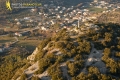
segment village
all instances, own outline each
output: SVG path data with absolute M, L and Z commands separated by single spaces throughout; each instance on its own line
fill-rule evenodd
M 65 6 L 57 6 L 51 2 L 51 4 L 45 4 L 40 8 L 30 9 L 29 8 L 28 13 L 29 11 L 28 16 L 21 17 L 17 18 L 17 17 L 11 19 L 10 21 L 17 29 L 11 32 L 10 34 L 14 37 L 22 37 L 26 36 L 29 37 L 30 40 L 34 39 L 33 37 L 37 37 L 35 39 L 39 39 L 38 38 L 42 39 L 48 37 L 48 34 L 55 34 L 61 30 L 63 28 L 65 28 L 72 33 L 73 32 L 81 34 L 86 34 L 89 29 L 93 29 L 97 31 L 99 30 L 99 26 L 98 26 L 92 23 L 95 22 L 96 22 L 98 17 L 102 14 L 105 13 L 113 11 L 120 10 L 120 6 L 119 3 L 115 5 L 111 3 L 111 4 L 104 1 L 100 1 L 94 0 L 93 2 L 84 4 L 79 4 L 76 6 L 67 7 Z M 4 42 L 0 48 L 0 52 L 4 52 L 6 50 L 6 46 L 3 44 L 5 44 Z M 7 36 L 9 35 L 9 31 L 7 34 L 6 32 L 0 35 L 1 36 Z M 1 31 L 5 31 L 7 29 L 3 28 L 2 27 Z M 10 42 L 11 45 L 15 43 L 14 42 Z M 8 48 L 7 49 L 9 49 L 10 45 L 9 46 L 7 45 Z M 15 42 L 16 43 L 17 39 Z M 31 36 L 32 35 L 32 38 Z
M 33 29 L 37 27 L 42 30 L 46 31 L 50 30 L 54 31 L 60 31 L 58 30 L 62 28 L 66 28 L 68 29 L 72 27 L 76 27 L 81 28 L 80 25 L 83 24 L 87 25 L 89 27 L 93 27 L 94 24 L 90 23 L 87 22 L 92 21 L 96 21 L 99 16 L 103 13 L 109 12 L 112 11 L 119 10 L 120 8 L 120 6 L 118 5 L 110 4 L 104 1 L 100 1 L 94 0 L 95 1 L 89 4 L 87 3 L 84 5 L 79 4 L 76 6 L 67 7 L 61 6 L 55 6 L 55 5 L 51 3 L 52 4 L 45 4 L 39 9 L 40 8 L 36 9 L 31 9 L 29 10 L 30 14 L 33 14 L 30 16 L 26 16 L 22 18 L 16 18 L 12 21 L 19 27 L 24 28 L 33 28 Z M 96 12 L 98 11 L 95 9 L 99 9 L 100 12 Z M 53 29 L 53 27 L 55 27 L 54 30 Z M 20 30 L 20 31 L 25 32 L 21 30 Z M 84 28 L 87 29 L 87 27 Z M 23 34 L 21 32 L 19 33 Z M 16 33 L 15 35 L 17 35 Z M 18 36 L 20 36 L 19 34 Z

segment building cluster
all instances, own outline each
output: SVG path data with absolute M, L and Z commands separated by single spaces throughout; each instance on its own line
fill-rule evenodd
M 117 4 L 113 3 L 109 3 L 104 1 L 98 0 L 93 0 L 95 1 L 91 3 L 90 6 L 93 6 L 97 8 L 102 8 L 106 9 L 106 10 L 102 12 L 107 12 L 111 11 L 120 10 L 120 3 L 115 3 Z
M 90 21 L 94 21 L 96 20 L 98 16 L 94 14 L 97 14 L 95 13 L 94 13 L 88 9 L 91 7 L 104 9 L 102 13 L 108 12 L 109 11 L 113 11 L 115 9 L 119 9 L 120 7 L 120 6 L 116 4 L 117 5 L 111 4 L 113 3 L 108 3 L 104 1 L 93 0 L 95 1 L 88 4 L 89 5 L 78 6 L 79 4 L 76 6 L 72 6 L 68 7 L 64 6 L 57 6 L 54 4 L 45 4 L 39 8 L 35 9 L 30 9 L 29 12 L 28 16 L 26 16 L 22 18 L 18 18 L 14 19 L 14 21 L 16 25 L 21 27 L 22 28 L 32 28 L 39 27 L 39 29 L 46 31 L 55 29 L 53 30 L 59 31 L 59 29 L 64 28 L 68 28 L 66 29 L 70 30 L 70 27 L 76 27 L 81 28 L 82 31 L 88 30 L 90 28 L 95 28 L 97 31 L 96 26 L 97 25 L 91 25 L 91 23 L 87 23 L 88 22 Z M 85 26 L 85 27 L 81 27 L 81 24 L 84 24 Z M 15 33 L 15 35 L 17 35 L 22 36 L 20 35 L 19 34 L 19 33 Z M 70 31 L 75 30 L 76 32 L 76 29 L 73 29 Z M 24 31 L 20 33 L 22 33 L 27 31 Z M 87 26 L 86 26 L 86 22 L 87 24 Z

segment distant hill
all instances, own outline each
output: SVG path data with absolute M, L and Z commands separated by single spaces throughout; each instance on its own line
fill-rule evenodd
M 120 2 L 120 0 L 98 0 L 101 1 L 112 2 Z
M 98 22 L 101 23 L 116 23 L 120 24 L 120 12 L 107 12 L 109 13 L 105 13 L 101 15 L 98 19 Z

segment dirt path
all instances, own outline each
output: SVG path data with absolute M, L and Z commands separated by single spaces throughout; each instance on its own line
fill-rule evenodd
M 106 70 L 105 64 L 102 62 L 101 58 L 103 54 L 102 55 L 103 51 L 101 50 L 96 50 L 94 47 L 94 45 L 91 41 L 91 45 L 92 49 L 88 57 L 88 59 L 86 59 L 85 67 L 83 68 L 82 72 L 87 73 L 87 71 L 86 67 L 89 66 L 94 66 L 98 67 L 101 72 L 105 72 Z M 94 64 L 93 65 L 93 63 L 94 63 Z

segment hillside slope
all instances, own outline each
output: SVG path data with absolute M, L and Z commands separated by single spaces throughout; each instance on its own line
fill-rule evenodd
M 69 34 L 72 32 L 64 29 L 59 32 L 58 33 L 57 35 L 53 37 L 42 41 L 38 47 L 36 49 L 31 55 L 27 57 L 28 63 L 31 63 L 32 66 L 31 66 L 27 69 L 25 69 L 22 75 L 17 78 L 19 80 L 23 79 L 29 79 L 31 78 L 32 80 L 40 78 L 42 80 L 51 80 L 49 79 L 56 80 L 86 80 L 88 79 L 93 80 L 97 80 L 120 79 L 119 73 L 120 71 L 120 33 L 120 26 L 115 24 L 108 24 L 106 25 L 96 24 L 101 28 L 97 31 L 93 30 L 89 30 L 86 34 L 87 35 L 80 35 L 79 33 L 73 32 L 75 34 Z M 34 65 L 37 65 L 35 68 Z M 33 65 L 33 68 L 30 67 L 32 67 Z

